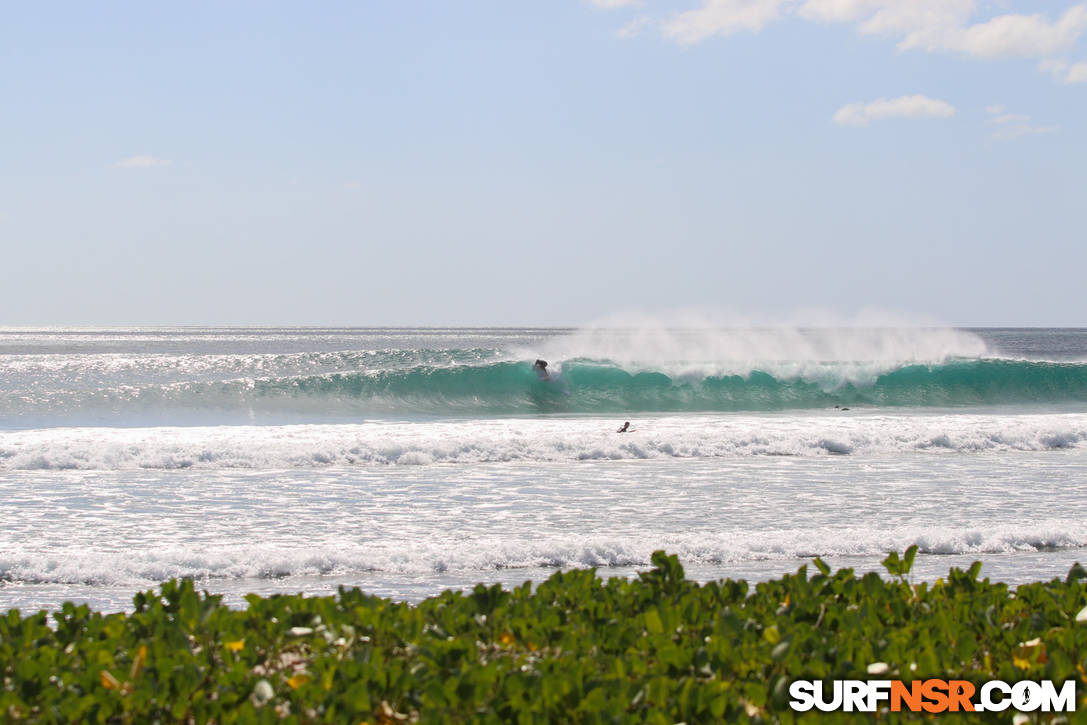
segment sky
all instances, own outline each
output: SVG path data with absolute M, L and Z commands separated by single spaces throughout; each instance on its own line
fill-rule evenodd
M 1087 2 L 990 0 L 469 0 L 294 3 L 241 1 L 184 3 L 10 3 L 0 26 L 0 325 L 254 324 L 259 325 L 573 325 L 629 311 L 713 310 L 758 319 L 786 319 L 812 311 L 845 320 L 874 313 L 958 325 L 1087 325 Z

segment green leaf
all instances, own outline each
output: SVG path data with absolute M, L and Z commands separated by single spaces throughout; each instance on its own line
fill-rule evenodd
M 908 575 L 911 571 L 914 560 L 918 550 L 918 546 L 914 544 L 907 549 L 902 560 L 901 573 L 903 575 Z
M 657 609 L 650 609 L 645 614 L 645 626 L 648 633 L 656 635 L 663 633 L 663 624 L 659 613 Z
M 902 564 L 898 552 L 892 552 L 881 562 L 890 575 L 899 576 L 902 572 Z

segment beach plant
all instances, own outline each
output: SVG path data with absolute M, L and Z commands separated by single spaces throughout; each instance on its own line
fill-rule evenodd
M 468 591 L 447 591 L 413 605 L 343 588 L 333 597 L 249 595 L 245 609 L 232 609 L 184 579 L 136 595 L 130 613 L 102 614 L 68 602 L 54 613 L 9 611 L 0 618 L 0 719 L 6 722 L 201 723 L 339 722 L 504 723 L 848 722 L 928 720 L 931 714 L 798 713 L 789 709 L 789 685 L 794 679 L 951 678 L 981 683 L 991 679 L 1077 681 L 1077 699 L 1087 692 L 1087 571 L 1077 564 L 1065 578 L 1014 587 L 980 578 L 980 563 L 930 583 L 908 581 L 917 547 L 884 560 L 888 576 L 831 568 L 821 559 L 777 579 L 753 585 L 731 579 L 700 584 L 687 579 L 677 557 L 655 552 L 652 568 L 633 578 L 600 578 L 593 569 L 560 571 L 536 586 L 528 582 L 511 590 L 481 584 Z M 945 713 L 940 721 L 1011 722 L 1014 713 Z M 1060 715 L 1077 722 L 1080 712 Z

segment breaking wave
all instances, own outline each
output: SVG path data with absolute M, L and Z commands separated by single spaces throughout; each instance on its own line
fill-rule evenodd
M 613 426 L 591 418 L 516 418 L 323 425 L 120 428 L 61 428 L 0 432 L 0 470 L 297 469 L 348 466 L 455 464 L 777 456 L 875 455 L 913 452 L 929 454 L 1076 450 L 1087 440 L 1087 414 L 1003 415 L 836 415 L 819 413 L 799 416 L 657 416 L 638 420 L 632 433 L 617 435 Z
M 983 359 L 952 360 L 930 364 L 908 364 L 883 370 L 861 363 L 809 363 L 800 368 L 784 364 L 729 373 L 667 372 L 663 369 L 629 369 L 607 360 L 577 359 L 553 364 L 551 380 L 539 380 L 528 362 L 490 362 L 477 364 L 419 365 L 394 369 L 160 383 L 8 394 L 2 421 L 14 426 L 38 418 L 100 423 L 125 418 L 176 420 L 222 418 L 230 422 L 264 422 L 261 418 L 414 415 L 634 414 L 638 413 L 775 411 L 829 408 L 835 405 L 874 407 L 955 407 L 1018 404 L 1087 402 L 1087 363 Z
M 376 573 L 403 575 L 485 572 L 513 569 L 647 567 L 653 551 L 664 546 L 687 564 L 716 566 L 761 561 L 793 562 L 816 556 L 878 556 L 916 544 L 923 555 L 974 555 L 1051 551 L 1087 547 L 1087 536 L 1077 522 L 1054 521 L 1042 526 L 963 529 L 953 527 L 909 528 L 887 530 L 853 527 L 669 535 L 611 536 L 582 536 L 534 541 L 466 539 L 460 542 L 398 542 L 382 545 L 291 548 L 255 545 L 196 550 L 185 548 L 122 552 L 70 552 L 63 557 L 34 554 L 0 554 L 0 580 L 25 584 L 148 585 L 178 576 L 199 579 L 271 579 L 301 576 L 358 576 Z

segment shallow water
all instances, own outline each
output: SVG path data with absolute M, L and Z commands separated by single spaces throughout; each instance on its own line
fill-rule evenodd
M 1087 491 L 1081 484 L 1087 473 L 1087 458 L 1079 449 L 997 455 L 920 452 L 883 455 L 798 457 L 744 456 L 726 458 L 362 467 L 332 466 L 307 470 L 41 471 L 8 473 L 0 483 L 0 515 L 6 521 L 0 595 L 6 607 L 41 608 L 69 596 L 83 596 L 111 609 L 126 607 L 133 591 L 174 576 L 188 576 L 235 601 L 247 591 L 329 591 L 342 584 L 408 600 L 481 581 L 517 582 L 547 576 L 553 568 L 595 566 L 620 575 L 645 565 L 656 548 L 676 553 L 697 578 L 744 577 L 763 580 L 792 570 L 816 554 L 842 566 L 874 569 L 886 552 L 919 545 L 918 574 L 933 577 L 978 558 L 988 563 L 985 574 L 1016 582 L 1063 574 L 1087 547 Z

